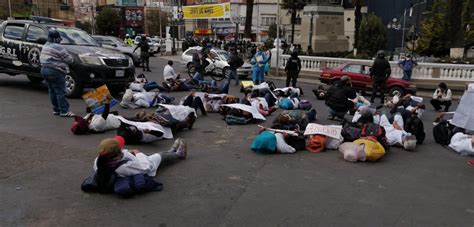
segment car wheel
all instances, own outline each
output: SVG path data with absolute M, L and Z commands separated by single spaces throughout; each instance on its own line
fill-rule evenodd
M 65 80 L 66 78 L 66 82 L 67 96 L 71 98 L 78 98 L 82 95 L 83 91 L 83 85 L 81 81 L 79 81 L 77 75 L 73 72 L 69 73 L 71 74 L 66 75 Z
M 27 77 L 30 81 L 31 83 L 38 84 L 42 82 L 43 80 L 43 78 L 42 77 L 32 76 L 28 75 Z
M 392 87 L 389 91 L 389 95 L 392 96 L 396 95 L 394 94 L 398 92 L 399 94 L 403 96 L 404 94 L 404 89 L 400 87 Z

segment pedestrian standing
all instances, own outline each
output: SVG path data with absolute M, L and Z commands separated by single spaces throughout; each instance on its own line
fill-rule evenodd
M 449 107 L 450 107 L 452 103 L 451 101 L 452 97 L 452 93 L 445 83 L 440 83 L 438 87 L 433 94 L 433 99 L 430 101 L 432 105 L 436 111 L 440 111 L 441 110 L 441 106 L 444 105 L 445 106 L 444 111 L 447 112 L 449 111 Z
M 203 69 L 202 66 L 202 56 L 200 55 L 200 51 L 196 51 L 193 53 L 192 60 L 195 71 L 194 75 L 193 76 L 193 80 L 198 81 L 204 80 L 203 79 L 202 74 L 201 74 Z
M 399 62 L 398 66 L 403 70 L 403 75 L 402 79 L 408 81 L 410 81 L 412 73 L 412 70 L 418 65 L 417 62 L 412 59 L 411 55 L 407 55 L 406 59 L 403 59 L 405 60 Z
M 372 66 L 370 74 L 373 84 L 373 88 L 371 101 L 373 104 L 378 91 L 380 93 L 381 101 L 382 104 L 384 101 L 384 96 L 386 85 L 386 81 L 389 77 L 391 73 L 391 69 L 390 64 L 385 58 L 385 53 L 382 49 L 377 52 L 377 57 L 374 62 Z
M 150 68 L 149 67 L 149 51 L 150 47 L 148 43 L 147 38 L 145 35 L 142 35 L 140 41 L 135 48 L 134 51 L 135 52 L 137 48 L 140 48 L 141 51 L 140 56 L 142 64 L 143 70 L 144 72 L 146 68 L 146 71 L 151 72 Z
M 290 83 L 290 80 L 292 83 L 292 87 L 296 87 L 297 79 L 299 75 L 299 73 L 301 69 L 301 61 L 299 57 L 298 58 L 298 53 L 299 52 L 295 51 L 291 54 L 291 57 L 289 58 L 285 67 L 285 71 L 287 74 L 286 83 L 286 87 L 289 87 Z
M 45 81 L 48 87 L 50 101 L 53 107 L 53 114 L 63 117 L 72 117 L 76 115 L 69 111 L 69 104 L 66 98 L 67 92 L 65 76 L 70 73 L 69 69 L 69 65 L 73 63 L 73 58 L 64 47 L 59 44 L 62 40 L 58 30 L 50 30 L 48 33 L 48 42 L 43 47 L 40 55 L 41 69 L 41 74 Z
M 256 52 L 253 56 L 250 62 L 253 66 L 253 82 L 256 86 L 257 85 L 264 81 L 264 67 L 267 62 L 267 55 L 263 52 L 262 47 L 261 45 L 257 45 Z
M 244 63 L 242 59 L 237 52 L 235 48 L 231 48 L 230 54 L 231 52 L 231 54 L 229 62 L 230 68 L 230 74 L 228 78 L 228 82 L 229 84 L 232 79 L 235 79 L 236 82 L 235 85 L 239 85 L 239 78 L 237 73 L 237 69 L 243 65 Z

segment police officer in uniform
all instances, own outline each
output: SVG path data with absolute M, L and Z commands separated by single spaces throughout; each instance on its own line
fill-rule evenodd
M 144 72 L 146 66 L 146 71 L 151 72 L 150 68 L 149 67 L 149 51 L 150 47 L 147 40 L 145 35 L 142 35 L 141 38 L 140 42 L 138 44 L 135 48 L 133 52 L 138 48 L 140 48 L 141 51 L 140 56 L 142 64 L 143 70 Z
M 384 101 L 384 96 L 386 85 L 386 80 L 390 77 L 391 71 L 390 63 L 385 59 L 385 53 L 382 49 L 377 52 L 377 57 L 374 62 L 371 69 L 370 74 L 371 78 L 373 82 L 373 88 L 371 102 L 373 103 L 378 92 L 380 93 L 381 101 L 382 104 Z

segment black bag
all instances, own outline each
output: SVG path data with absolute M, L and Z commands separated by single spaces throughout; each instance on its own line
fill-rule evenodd
M 449 145 L 451 138 L 453 135 L 453 127 L 448 121 L 444 120 L 440 122 L 433 128 L 433 136 L 435 140 L 436 143 L 443 145 Z
M 116 180 L 117 177 L 115 173 L 110 175 L 104 185 L 100 186 L 99 185 L 97 178 L 98 176 L 96 172 L 88 177 L 82 182 L 81 186 L 81 190 L 85 192 L 95 192 L 108 193 L 113 192 L 114 184 Z M 112 168 L 109 170 L 115 172 L 115 170 L 125 163 L 129 161 L 127 160 L 123 160 L 118 163 Z
M 423 123 L 417 116 L 413 116 L 409 118 L 408 118 L 405 125 L 405 131 L 415 135 L 415 136 L 417 140 L 417 144 L 422 144 L 425 138 L 425 135 Z
M 376 139 L 387 151 L 389 147 L 386 136 L 386 132 L 384 128 L 381 126 L 377 124 L 373 123 L 368 123 L 362 128 L 361 133 L 361 137 L 372 137 Z
M 344 139 L 344 142 L 352 142 L 360 138 L 361 133 L 361 129 L 356 127 L 351 126 L 347 126 L 342 129 L 341 134 Z
M 301 136 L 289 136 L 286 140 L 287 144 L 294 148 L 297 151 L 301 150 L 305 150 L 306 144 L 305 137 L 300 135 Z

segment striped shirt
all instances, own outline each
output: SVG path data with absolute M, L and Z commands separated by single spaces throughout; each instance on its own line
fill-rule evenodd
M 68 65 L 73 63 L 73 58 L 68 52 L 65 48 L 58 44 L 57 43 L 47 42 L 43 47 L 40 56 L 40 60 L 42 67 L 47 67 L 54 68 L 63 72 L 67 74 L 69 73 L 69 67 Z

